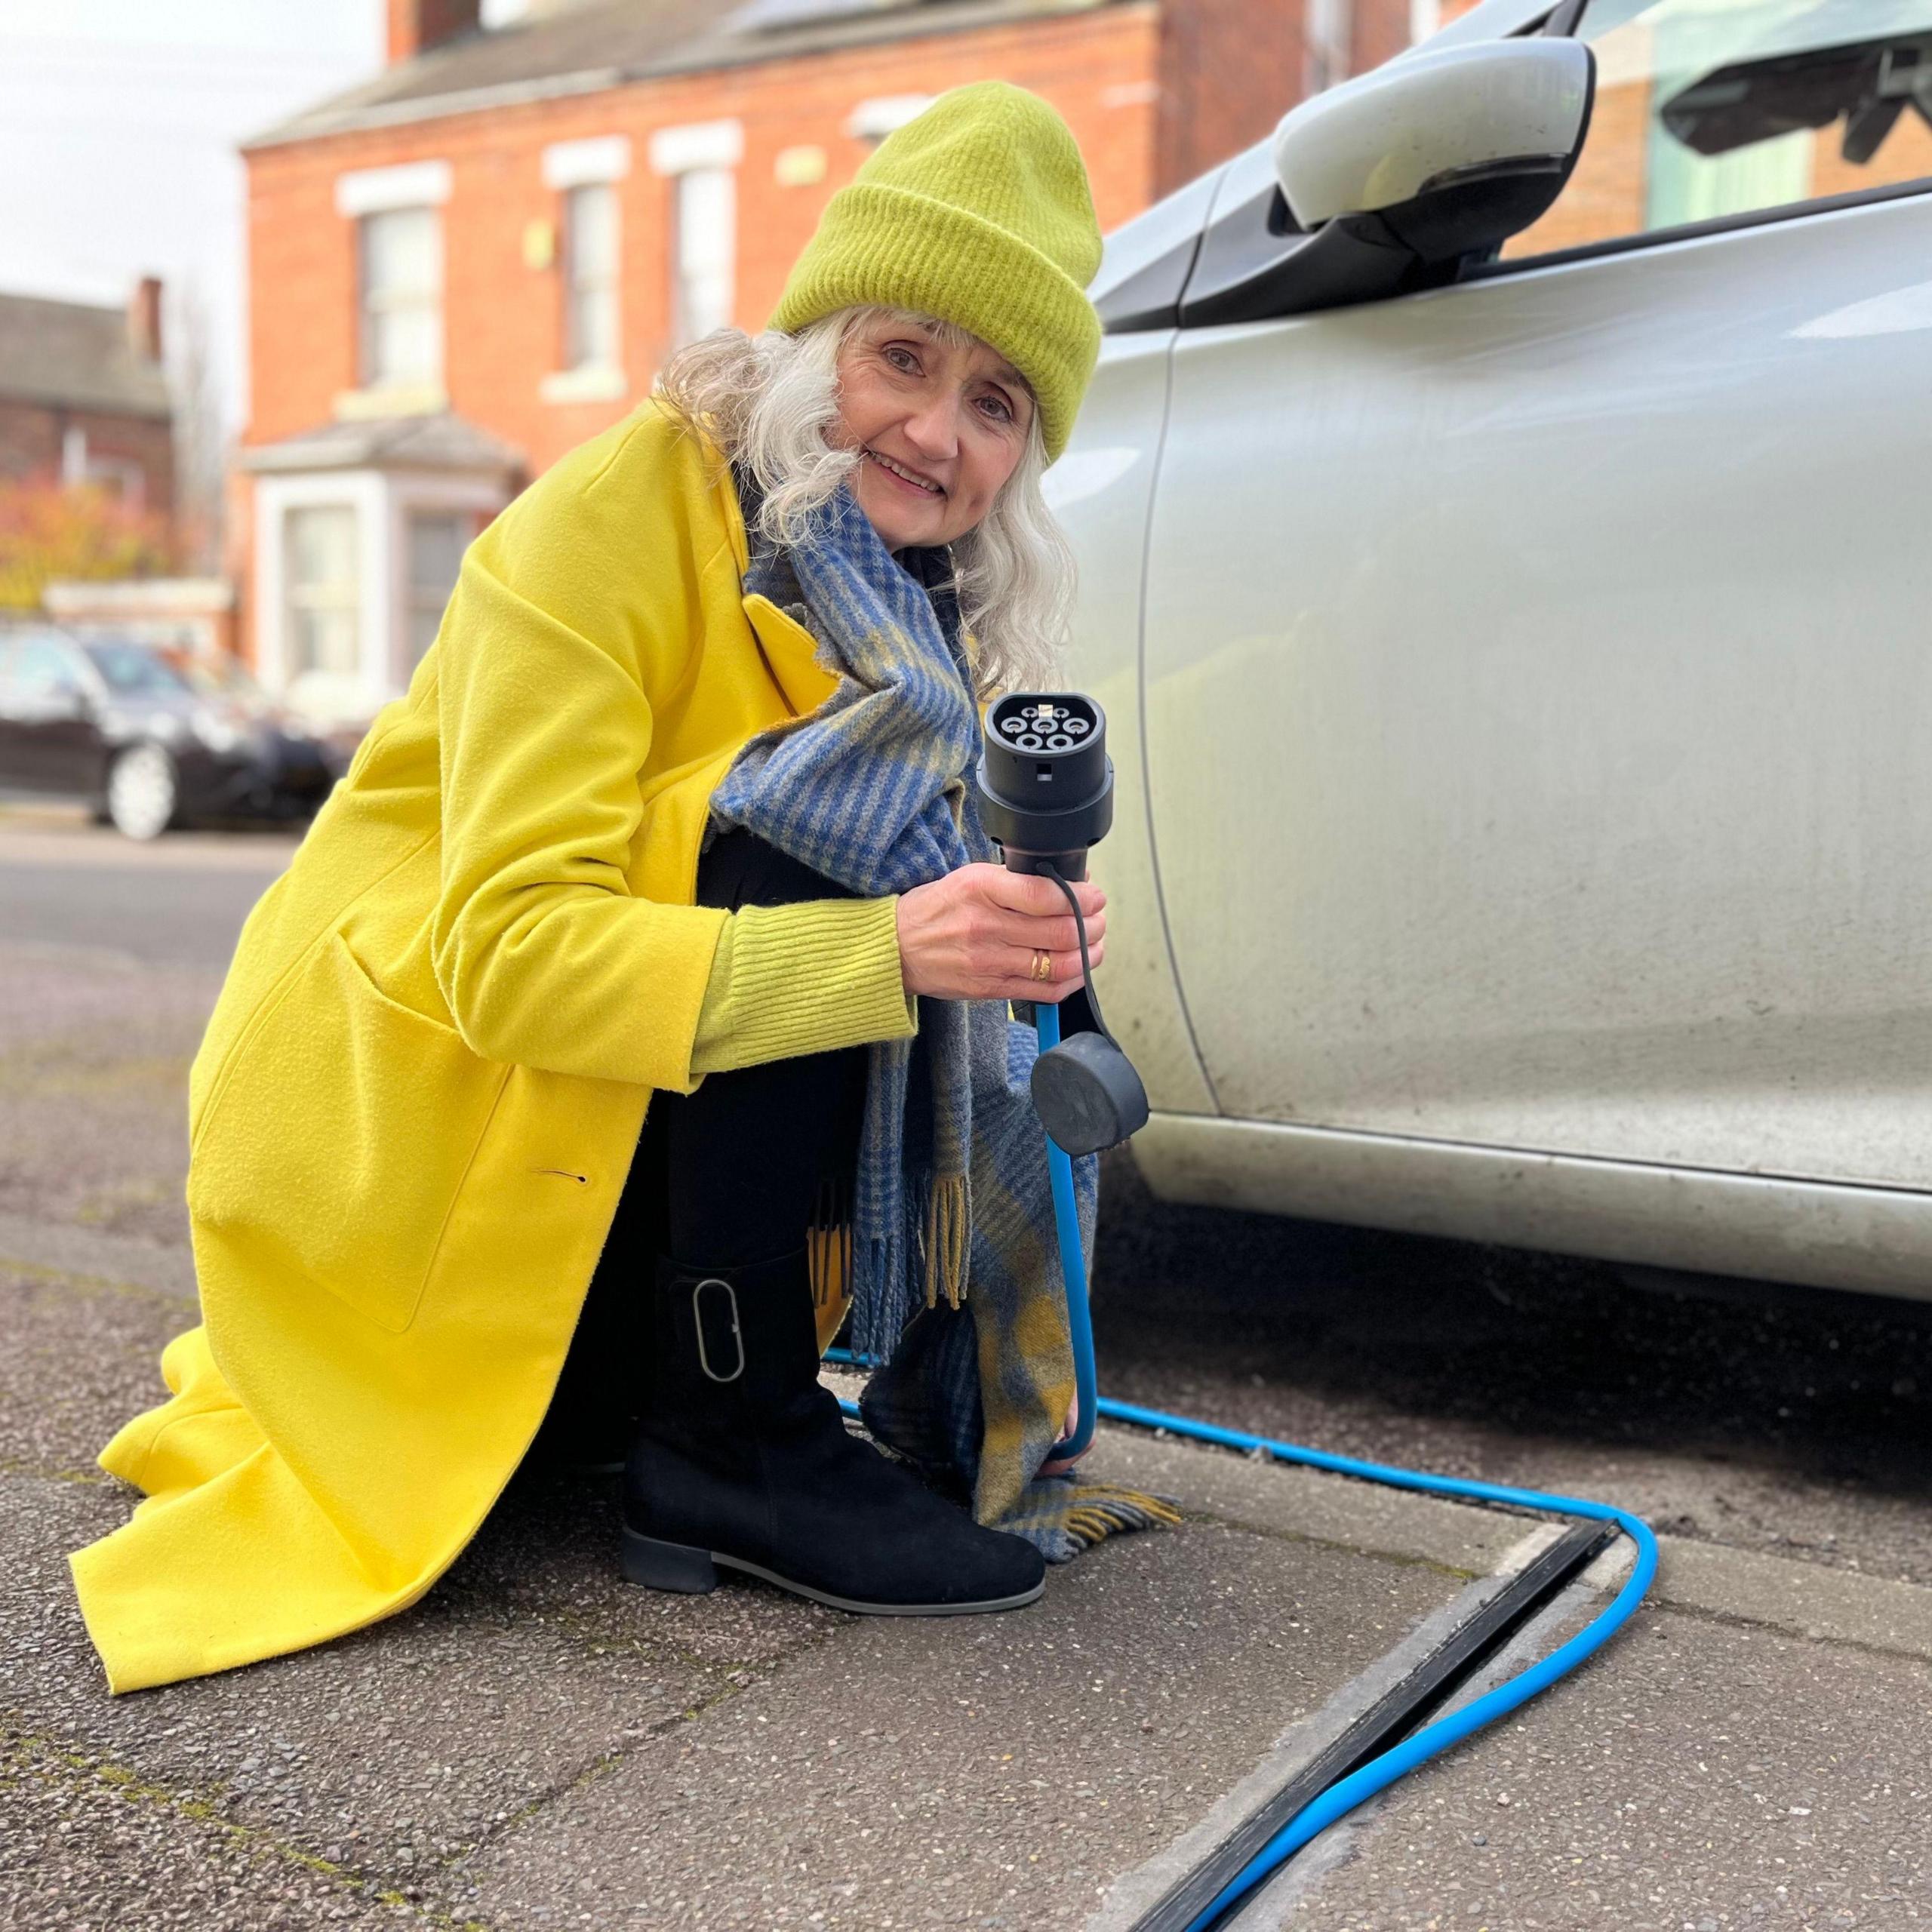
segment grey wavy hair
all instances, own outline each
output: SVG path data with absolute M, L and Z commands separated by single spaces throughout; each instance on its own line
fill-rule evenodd
M 757 523 L 768 541 L 789 546 L 804 537 L 812 512 L 830 497 L 863 460 L 858 449 L 834 448 L 827 435 L 838 422 L 838 356 L 852 329 L 880 315 L 915 325 L 951 347 L 971 346 L 977 340 L 958 326 L 907 311 L 858 306 L 837 312 L 792 334 L 721 330 L 677 352 L 661 373 L 655 393 L 669 411 L 752 472 L 764 495 Z M 1073 601 L 1075 565 L 1072 549 L 1046 506 L 1040 483 L 1047 462 L 1036 410 L 1020 460 L 979 526 L 955 540 L 950 549 L 963 625 L 972 635 L 977 696 L 1008 690 L 1056 687 Z

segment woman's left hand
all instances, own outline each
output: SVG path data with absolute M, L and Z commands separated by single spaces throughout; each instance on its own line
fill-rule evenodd
M 1070 1471 L 1080 1457 L 1088 1453 L 1088 1448 L 1084 1448 L 1074 1457 L 1051 1460 L 1041 1466 L 1039 1473 L 1045 1476 L 1063 1475 Z M 1078 1424 L 1079 1411 L 1077 1392 L 1070 1400 L 1066 1423 L 1060 1439 L 1067 1440 L 1072 1438 Z

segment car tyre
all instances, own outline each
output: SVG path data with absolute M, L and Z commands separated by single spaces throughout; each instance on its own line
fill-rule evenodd
M 136 745 L 119 754 L 108 774 L 105 802 L 107 818 L 125 836 L 143 841 L 156 838 L 174 822 L 179 809 L 180 786 L 174 760 L 162 746 L 150 743 Z

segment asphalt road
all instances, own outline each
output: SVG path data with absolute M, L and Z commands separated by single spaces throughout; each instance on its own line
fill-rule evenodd
M 287 862 L 297 841 L 285 832 L 175 834 L 145 847 L 88 823 L 78 813 L 0 808 L 0 930 L 18 943 L 108 955 L 143 964 L 225 967 L 248 909 Z
M 1243 1790 L 1292 1769 L 1516 1546 L 1523 1523 L 1114 1433 L 1095 1452 L 1110 1473 L 1182 1497 L 1184 1529 L 1119 1543 L 1058 1572 L 1041 1611 L 953 1629 L 839 1618 L 752 1588 L 670 1600 L 614 1581 L 609 1500 L 520 1478 L 458 1568 L 406 1618 L 300 1659 L 109 1703 L 65 1591 L 62 1552 L 124 1521 L 130 1494 L 91 1469 L 105 1435 L 158 1395 L 155 1355 L 192 1312 L 181 1196 L 184 1071 L 243 917 L 293 849 L 281 835 L 195 835 L 143 848 L 54 815 L 0 814 L 0 1924 L 557 1926 L 1124 1926 Z M 1932 1321 L 1921 1306 L 1737 1284 L 1670 1282 L 1587 1262 L 1158 1204 L 1118 1155 L 1106 1164 L 1095 1283 L 1103 1388 L 1113 1395 L 1372 1457 L 1614 1499 L 1647 1513 L 1666 1537 L 1657 1607 L 1583 1678 L 1322 1842 L 1243 1923 L 1363 1929 L 1908 1926 L 1932 1917 L 1924 1767 L 1932 1747 Z

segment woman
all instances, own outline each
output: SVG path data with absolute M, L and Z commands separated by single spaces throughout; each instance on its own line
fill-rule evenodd
M 1037 492 L 1092 371 L 1098 325 L 1084 294 L 1100 246 L 1083 170 L 1064 124 L 1033 96 L 989 83 L 954 91 L 887 141 L 829 205 L 764 337 L 718 337 L 675 362 L 654 401 L 548 472 L 472 546 L 435 648 L 373 730 L 285 875 L 254 911 L 191 1074 L 189 1202 L 204 1320 L 163 1355 L 171 1400 L 124 1428 L 100 1460 L 147 1494 L 129 1524 L 72 1558 L 83 1611 L 116 1691 L 215 1670 L 324 1641 L 413 1603 L 460 1553 L 533 1441 L 583 1315 L 566 1408 L 631 1324 L 625 1567 L 641 1583 L 707 1589 L 720 1561 L 849 1608 L 906 1612 L 1006 1608 L 1038 1595 L 1042 1560 L 1162 1513 L 1144 1499 L 1041 1470 L 1072 1393 L 1039 1131 L 1025 1114 L 1025 1038 L 1006 1001 L 1066 998 L 1080 980 L 1075 923 L 1056 887 L 996 866 L 963 787 L 984 691 L 1050 677 L 1068 572 Z M 846 1432 L 816 1367 L 851 1293 L 857 1340 L 892 1357 L 867 1392 L 872 1429 L 972 1501 L 971 1513 Z M 1105 951 L 1103 897 L 1079 886 L 1094 958 Z M 1076 1177 L 1091 1238 L 1092 1161 Z

